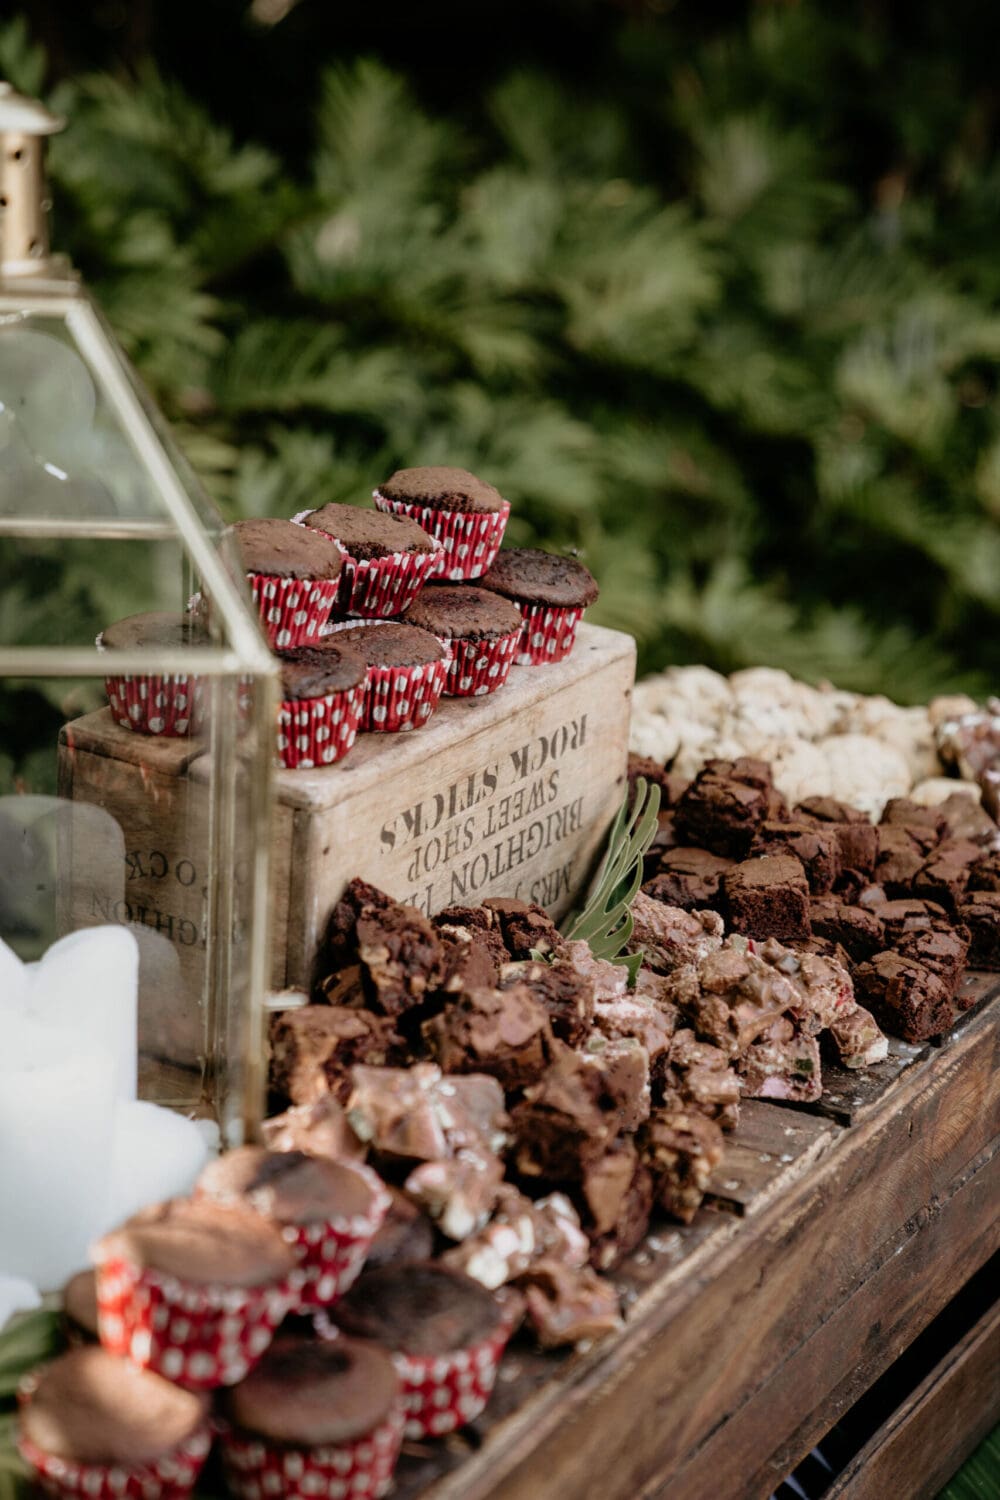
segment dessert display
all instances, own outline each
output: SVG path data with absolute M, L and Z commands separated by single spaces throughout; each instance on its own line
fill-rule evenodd
M 510 505 L 494 487 L 463 469 L 445 466 L 399 469 L 372 493 L 378 510 L 410 518 L 432 535 L 443 547 L 443 554 L 430 569 L 430 576 L 456 581 L 480 578 L 491 566 L 501 543 L 510 512 Z
M 360 653 L 367 666 L 364 706 L 360 728 L 361 732 L 400 732 L 420 727 L 428 721 L 438 704 L 446 684 L 450 657 L 450 648 L 428 631 L 412 625 L 390 621 L 338 629 L 336 642 Z
M 198 677 L 186 674 L 108 674 L 105 679 L 105 690 L 116 724 L 139 733 L 171 737 L 184 737 L 193 732 L 203 685 Z M 98 649 L 109 653 L 130 649 L 172 651 L 207 642 L 206 632 L 195 617 L 165 612 L 154 612 L 127 617 L 105 628 L 97 638 Z
M 429 584 L 403 617 L 407 623 L 431 632 L 448 646 L 450 653 L 445 691 L 446 697 L 479 696 L 496 691 L 506 682 L 518 648 L 521 628 L 521 614 L 516 605 L 496 594 L 475 586 L 448 584 Z
M 308 769 L 331 764 L 343 757 L 354 744 L 364 709 L 367 671 L 364 658 L 349 647 L 327 642 L 321 645 L 298 647 L 283 653 L 281 668 L 281 701 L 278 714 L 277 747 L 279 763 L 287 769 Z
M 482 580 L 482 586 L 518 603 L 522 617 L 521 635 L 516 662 L 521 665 L 533 665 L 564 659 L 572 650 L 576 637 L 576 630 L 585 608 L 598 597 L 597 584 L 588 570 L 573 558 L 558 556 L 534 549 L 511 548 L 500 552 Z
M 251 590 L 268 641 L 278 650 L 315 643 L 338 597 L 344 553 L 333 539 L 278 519 L 255 519 L 236 522 L 231 530 L 246 570 Z
M 344 504 L 329 504 L 295 518 L 308 528 L 335 538 L 344 553 L 337 607 L 345 615 L 382 618 L 402 614 L 442 557 L 443 547 L 425 529 L 409 518 Z
M 243 1500 L 256 1500 L 264 1494 L 303 1498 L 317 1494 L 375 1500 L 389 1490 L 403 1435 L 404 1414 L 400 1380 L 390 1354 L 373 1342 L 340 1337 L 331 1342 L 284 1335 L 275 1340 L 264 1359 L 246 1379 L 228 1392 L 223 1406 L 221 1448 L 228 1491 Z

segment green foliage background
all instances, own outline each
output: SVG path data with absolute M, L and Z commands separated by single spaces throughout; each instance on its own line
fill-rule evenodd
M 966 1 L 715 4 L 552 0 L 481 6 L 256 5 L 257 16 L 289 12 L 268 26 L 235 0 L 135 4 L 126 27 L 84 3 L 42 6 L 0 29 L 0 73 L 70 115 L 73 127 L 52 142 L 57 242 L 83 270 L 207 486 L 227 516 L 285 514 L 332 500 L 365 501 L 377 480 L 402 463 L 453 462 L 481 472 L 513 500 L 512 541 L 578 549 L 603 583 L 594 617 L 637 634 L 643 667 L 699 659 L 725 670 L 760 661 L 910 701 L 958 685 L 982 693 L 1000 680 L 1000 312 L 1000 166 L 994 69 L 1000 20 Z

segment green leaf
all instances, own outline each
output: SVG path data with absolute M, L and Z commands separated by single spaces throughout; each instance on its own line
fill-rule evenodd
M 56 1354 L 63 1345 L 58 1315 L 51 1311 L 41 1310 L 16 1315 L 0 1335 L 0 1400 L 9 1399 L 15 1394 L 20 1380 L 34 1368 Z
M 655 835 L 660 801 L 660 788 L 640 777 L 635 782 L 635 796 L 630 808 L 628 796 L 623 801 L 608 833 L 605 852 L 582 909 L 567 920 L 562 930 L 567 940 L 585 940 L 597 957 L 617 962 L 628 945 L 633 929 L 630 907 L 642 883 L 643 858 Z M 633 984 L 642 956 L 632 955 L 624 962 Z

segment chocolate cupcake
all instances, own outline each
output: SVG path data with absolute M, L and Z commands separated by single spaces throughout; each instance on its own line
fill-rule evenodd
M 588 570 L 574 559 L 533 549 L 513 548 L 499 552 L 492 566 L 482 580 L 482 586 L 515 602 L 521 610 L 522 628 L 516 661 L 519 665 L 536 665 L 561 661 L 569 655 L 575 643 L 577 628 L 584 611 L 598 596 L 598 585 Z
M 345 504 L 330 504 L 294 519 L 309 528 L 335 538 L 345 554 L 337 607 L 342 614 L 382 619 L 404 612 L 443 553 L 442 545 L 411 518 Z
M 222 1451 L 228 1490 L 240 1500 L 257 1500 L 270 1493 L 291 1500 L 319 1495 L 364 1500 L 375 1500 L 389 1489 L 401 1445 L 404 1421 L 399 1379 L 389 1354 L 377 1346 L 339 1337 L 333 1343 L 281 1336 L 255 1371 L 226 1395 L 223 1418 Z
M 428 576 L 458 580 L 479 578 L 489 569 L 500 546 L 510 512 L 510 505 L 495 488 L 464 469 L 434 466 L 398 470 L 372 494 L 379 510 L 411 517 L 442 544 L 445 552 L 432 568 Z
M 332 538 L 279 519 L 255 519 L 236 522 L 231 530 L 247 573 L 248 581 L 270 644 L 279 651 L 316 642 L 337 601 L 344 558 L 342 550 Z
M 430 631 L 451 650 L 445 696 L 477 696 L 493 692 L 506 682 L 520 640 L 521 616 L 516 605 L 496 594 L 474 586 L 435 584 L 426 587 L 404 617 L 404 622 Z
M 305 1278 L 299 1290 L 297 1311 L 329 1305 L 354 1282 L 389 1207 L 389 1194 L 376 1174 L 360 1163 L 351 1165 L 308 1155 L 300 1151 L 270 1151 L 263 1147 L 247 1146 L 224 1155 L 206 1166 L 196 1185 L 196 1196 L 210 1198 L 218 1202 L 249 1207 L 278 1225 L 297 1256 Z
M 112 714 L 119 726 L 144 734 L 168 737 L 186 737 L 196 726 L 197 709 L 203 692 L 203 679 L 186 674 L 143 674 L 106 675 L 105 688 Z M 193 616 L 169 612 L 153 612 L 130 616 L 105 628 L 97 638 L 97 649 L 109 653 L 117 651 L 184 651 L 210 642 L 203 625 Z
M 501 1355 L 512 1330 L 511 1311 L 481 1285 L 463 1273 L 429 1262 L 396 1263 L 364 1275 L 332 1311 L 335 1324 L 351 1335 L 380 1343 L 395 1352 L 407 1416 L 405 1435 L 412 1438 L 441 1435 L 456 1429 L 480 1415 L 492 1392 Z
M 95 1346 L 68 1352 L 21 1383 L 17 1445 L 42 1488 L 51 1494 L 110 1500 L 175 1500 L 190 1493 L 211 1447 L 207 1397 L 178 1387 Z
M 439 702 L 445 686 L 450 658 L 449 648 L 428 631 L 412 625 L 392 621 L 337 629 L 336 642 L 360 653 L 367 665 L 365 703 L 360 727 L 362 732 L 397 732 L 415 729 L 427 723 Z
M 105 1349 L 184 1385 L 209 1389 L 242 1381 L 267 1348 L 276 1328 L 296 1303 L 304 1276 L 280 1230 L 251 1209 L 178 1199 L 148 1207 L 99 1241 L 92 1252 L 97 1266 L 97 1292 L 100 1339 Z
M 329 765 L 342 758 L 354 745 L 364 706 L 366 670 L 364 659 L 351 649 L 328 641 L 321 645 L 295 648 L 281 655 L 281 703 L 279 708 L 277 741 L 278 761 L 286 769 L 309 769 Z

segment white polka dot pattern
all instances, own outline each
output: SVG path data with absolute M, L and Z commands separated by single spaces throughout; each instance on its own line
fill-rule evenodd
M 485 1407 L 493 1390 L 500 1361 L 514 1325 L 512 1310 L 498 1308 L 500 1323 L 490 1337 L 467 1348 L 435 1356 L 395 1353 L 394 1359 L 402 1384 L 406 1418 L 405 1436 L 409 1439 L 437 1436 L 456 1430 L 479 1415 Z
M 96 1274 L 99 1336 L 104 1349 L 187 1386 L 204 1389 L 232 1385 L 245 1378 L 269 1346 L 274 1331 L 297 1302 L 304 1273 L 297 1268 L 284 1282 L 246 1288 L 224 1285 L 184 1283 L 178 1278 L 133 1265 L 123 1259 L 111 1259 L 98 1266 Z
M 138 676 L 109 676 L 105 678 L 105 689 L 112 714 L 117 724 L 134 732 L 162 737 L 186 737 L 196 729 L 204 692 L 203 678 L 185 675 L 167 676 L 144 675 Z
M 375 559 L 356 559 L 351 557 L 343 543 L 336 538 L 344 556 L 343 567 L 340 577 L 337 607 L 339 613 L 358 618 L 386 618 L 399 615 L 407 609 L 440 562 L 444 550 L 440 547 L 430 552 L 402 552 Z M 292 518 L 300 525 L 310 512 L 304 511 Z
M 494 641 L 477 641 L 454 638 L 445 641 L 452 653 L 444 696 L 480 696 L 492 693 L 504 685 L 514 662 L 522 632 L 518 629 Z
M 371 1169 L 359 1164 L 352 1168 L 363 1178 L 373 1195 L 368 1214 L 299 1226 L 286 1226 L 282 1234 L 298 1255 L 300 1266 L 305 1278 L 298 1294 L 297 1312 L 305 1312 L 329 1305 L 347 1290 L 360 1273 L 370 1246 L 389 1209 L 390 1197 L 381 1180 Z
M 533 606 L 521 605 L 523 623 L 515 663 L 523 666 L 542 665 L 561 661 L 570 655 L 575 643 L 578 624 L 583 614 L 582 608 L 559 608 L 539 605 Z
M 397 1406 L 381 1424 L 355 1440 L 337 1445 L 319 1445 L 309 1449 L 269 1445 L 265 1439 L 229 1428 L 222 1429 L 221 1448 L 228 1492 L 240 1500 L 265 1500 L 269 1496 L 279 1496 L 289 1500 L 307 1500 L 311 1497 L 327 1497 L 331 1500 L 375 1500 L 389 1492 L 403 1437 L 404 1412 Z
M 18 1448 L 23 1459 L 34 1472 L 41 1488 L 49 1494 L 61 1496 L 87 1496 L 94 1500 L 177 1500 L 191 1492 L 208 1455 L 212 1440 L 209 1425 L 204 1423 L 182 1443 L 158 1460 L 127 1468 L 120 1464 L 110 1465 L 77 1462 L 46 1453 L 22 1434 L 18 1438 Z
M 387 499 L 376 490 L 373 495 L 376 506 L 382 511 L 410 517 L 442 544 L 444 551 L 426 575 L 428 579 L 443 578 L 455 581 L 479 578 L 489 570 L 500 547 L 510 512 L 509 502 L 503 500 L 499 511 L 486 513 L 465 513 Z
M 340 585 L 338 580 L 301 580 L 248 572 L 247 576 L 268 642 L 278 650 L 316 643 L 321 637 L 321 631 L 336 603 Z
M 400 668 L 375 666 L 369 667 L 366 680 L 365 706 L 361 726 L 363 732 L 400 732 L 420 728 L 429 721 L 441 698 L 448 676 L 448 661 L 441 661 Z
M 308 699 L 282 701 L 279 708 L 277 731 L 277 764 L 287 769 L 314 769 L 331 765 L 347 754 L 355 742 L 364 706 L 365 683 L 361 682 L 354 688 Z

